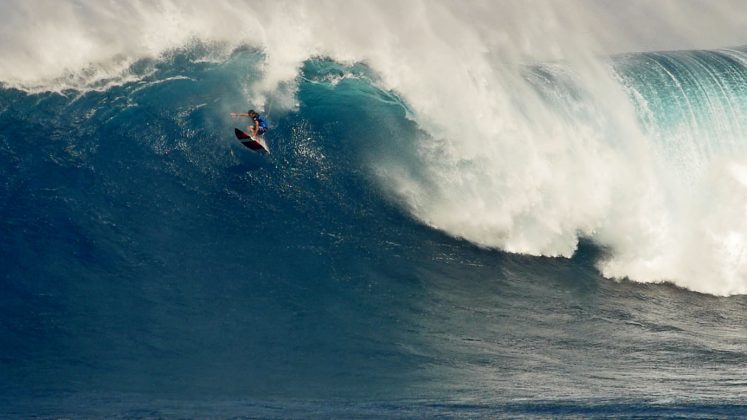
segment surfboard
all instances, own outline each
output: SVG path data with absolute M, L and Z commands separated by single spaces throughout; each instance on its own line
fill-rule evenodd
M 269 149 L 263 139 L 256 140 L 247 133 L 235 127 L 235 134 L 238 140 L 246 147 L 251 150 L 256 151 L 262 153 L 269 153 Z

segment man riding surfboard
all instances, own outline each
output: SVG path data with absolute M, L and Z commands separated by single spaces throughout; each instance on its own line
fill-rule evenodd
M 259 141 L 261 137 L 268 129 L 267 123 L 257 112 L 251 109 L 246 113 L 231 113 L 231 117 L 250 117 L 253 121 L 253 125 L 247 127 L 251 135 L 254 140 Z

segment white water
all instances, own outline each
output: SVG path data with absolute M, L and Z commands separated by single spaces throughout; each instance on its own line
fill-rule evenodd
M 387 160 L 374 163 L 394 194 L 419 220 L 483 246 L 536 255 L 571 256 L 581 235 L 589 237 L 612 250 L 610 259 L 599 263 L 604 275 L 644 281 L 669 281 L 694 290 L 716 294 L 747 293 L 746 158 L 731 150 L 729 156 L 704 156 L 690 182 L 685 184 L 641 128 L 628 95 L 603 58 L 615 52 L 653 49 L 719 47 L 744 44 L 747 25 L 741 1 L 660 1 L 656 2 L 578 1 L 259 1 L 225 0 L 99 2 L 94 1 L 5 0 L 0 6 L 0 82 L 29 91 L 83 89 L 129 79 L 128 67 L 140 58 L 157 58 L 195 40 L 219 43 L 229 49 L 247 43 L 266 52 L 262 81 L 247 88 L 250 102 L 261 104 L 281 83 L 294 80 L 304 59 L 322 54 L 344 62 L 364 61 L 381 75 L 383 87 L 397 91 L 411 105 L 418 123 L 431 135 L 418 144 L 425 174 Z M 584 89 L 586 118 L 571 119 L 545 104 L 521 74 L 526 63 L 560 63 Z

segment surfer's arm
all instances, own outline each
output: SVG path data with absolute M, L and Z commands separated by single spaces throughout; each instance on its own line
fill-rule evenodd
M 240 113 L 232 112 L 231 115 L 233 117 L 249 117 L 249 114 L 247 113 Z

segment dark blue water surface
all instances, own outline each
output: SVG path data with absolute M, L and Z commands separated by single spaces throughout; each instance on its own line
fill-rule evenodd
M 261 156 L 244 149 L 231 134 L 246 121 L 231 121 L 228 112 L 247 110 L 243 88 L 260 76 L 254 68 L 262 57 L 251 51 L 238 51 L 225 63 L 202 62 L 182 53 L 164 61 L 138 63 L 143 80 L 97 91 L 31 94 L 5 88 L 0 94 L 0 415 L 15 417 L 275 417 L 464 416 L 519 415 L 733 416 L 747 413 L 747 297 L 720 298 L 671 287 L 602 279 L 593 265 L 604 251 L 586 242 L 571 260 L 527 257 L 478 248 L 420 224 L 381 187 L 374 163 L 383 156 L 403 160 L 415 153 L 413 140 L 422 136 L 397 96 L 377 89 L 365 67 L 343 67 L 324 60 L 307 62 L 299 79 L 298 108 L 288 112 L 268 106 L 270 156 Z

